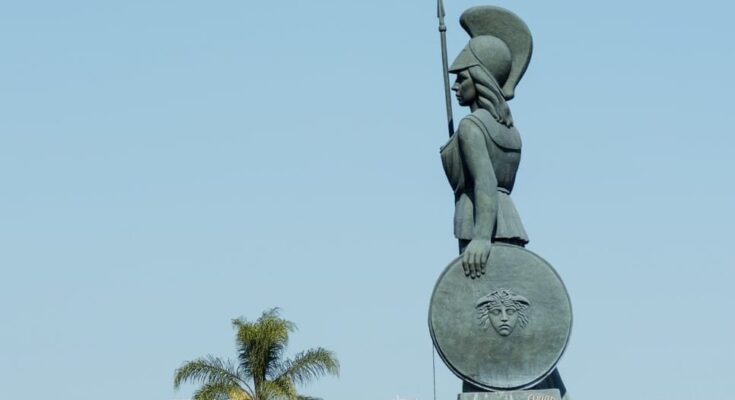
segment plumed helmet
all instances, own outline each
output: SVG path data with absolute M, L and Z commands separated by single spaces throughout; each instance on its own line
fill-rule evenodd
M 480 66 L 485 69 L 491 76 L 495 78 L 499 85 L 507 81 L 511 68 L 512 63 L 510 50 L 506 44 L 501 40 L 492 36 L 478 36 L 471 39 L 455 60 L 451 66 L 448 72 L 459 72 L 472 66 Z
M 526 24 L 517 16 L 511 12 L 502 8 L 494 6 L 481 6 L 471 8 L 465 11 L 460 18 L 461 25 L 470 35 L 471 39 L 452 64 L 449 71 L 456 72 L 477 65 L 482 67 L 495 78 L 502 90 L 504 97 L 508 100 L 513 99 L 515 88 L 525 72 L 529 64 L 532 52 L 532 36 Z

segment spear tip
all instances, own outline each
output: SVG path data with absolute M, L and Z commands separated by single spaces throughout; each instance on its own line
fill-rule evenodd
M 441 19 L 443 19 L 445 16 L 445 12 L 443 2 L 442 0 L 438 0 L 437 5 L 437 17 Z

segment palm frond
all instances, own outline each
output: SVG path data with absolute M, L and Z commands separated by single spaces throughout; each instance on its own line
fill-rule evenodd
M 258 391 L 259 391 L 258 396 L 261 399 L 266 399 L 275 400 L 279 399 L 288 400 L 297 400 L 298 394 L 292 382 L 287 379 L 283 379 L 279 380 L 271 380 L 265 381 L 259 386 Z
M 255 400 L 255 398 L 245 390 L 242 390 L 244 389 L 237 387 L 239 388 L 232 388 L 229 393 L 229 400 Z
M 322 400 L 322 398 L 317 397 L 305 396 L 299 395 L 296 400 Z
M 238 376 L 237 371 L 233 363 L 229 361 L 224 361 L 211 355 L 191 361 L 184 362 L 181 367 L 175 371 L 174 383 L 174 387 L 178 388 L 182 383 L 187 382 L 217 385 L 239 386 L 246 383 Z
M 232 400 L 230 393 L 237 390 L 237 387 L 226 384 L 220 383 L 209 383 L 204 385 L 194 393 L 192 400 Z
M 339 363 L 336 357 L 332 352 L 322 348 L 315 348 L 300 353 L 295 356 L 293 360 L 288 360 L 284 362 L 281 370 L 276 380 L 285 378 L 297 384 L 304 384 L 328 374 L 338 376 L 339 374 Z
M 195 392 L 193 400 L 322 400 L 317 398 L 300 395 L 296 389 L 297 385 L 304 384 L 328 374 L 339 375 L 339 363 L 333 353 L 322 348 L 318 348 L 299 353 L 291 360 L 284 359 L 290 333 L 296 329 L 295 324 L 280 317 L 278 308 L 264 312 L 254 323 L 242 318 L 231 320 L 236 332 L 236 342 L 238 353 L 237 362 L 231 361 L 209 356 L 185 362 L 175 371 L 174 387 L 178 389 L 183 382 L 200 383 L 201 387 Z
M 232 321 L 233 325 L 237 330 L 236 342 L 238 349 L 238 357 L 239 363 L 238 370 L 242 375 L 251 376 L 256 386 L 263 382 L 269 377 L 273 375 L 273 371 L 278 370 L 288 342 L 289 333 L 294 331 L 297 327 L 293 323 L 280 317 L 278 308 L 274 308 L 263 313 L 257 321 L 251 322 L 241 318 Z

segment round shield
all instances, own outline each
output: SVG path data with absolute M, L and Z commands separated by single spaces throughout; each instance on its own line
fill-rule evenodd
M 550 264 L 535 254 L 521 247 L 500 243 L 493 243 L 485 274 L 475 279 L 465 276 L 460 257 L 453 261 L 444 271 L 438 280 L 432 295 L 429 313 L 429 326 L 434 346 L 449 369 L 462 379 L 476 386 L 490 390 L 524 389 L 534 386 L 551 373 L 564 352 L 571 333 L 572 317 L 571 303 L 564 284 Z

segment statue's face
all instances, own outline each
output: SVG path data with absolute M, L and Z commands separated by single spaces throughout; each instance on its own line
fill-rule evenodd
M 457 78 L 452 88 L 458 101 L 461 106 L 470 106 L 476 99 L 477 95 L 474 83 L 468 71 L 464 70 L 457 74 Z
M 507 307 L 501 304 L 490 310 L 489 315 L 490 321 L 495 330 L 502 336 L 507 336 L 511 334 L 515 327 L 518 320 L 518 311 L 513 307 Z

